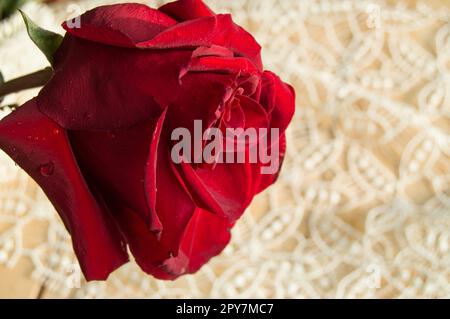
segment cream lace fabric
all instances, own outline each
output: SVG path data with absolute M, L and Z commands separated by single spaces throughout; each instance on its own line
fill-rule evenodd
M 192 298 L 225 297 L 275 298 L 358 297 L 369 298 L 392 297 L 450 297 L 450 12 L 442 0 L 432 4 L 428 1 L 294 0 L 205 0 L 218 12 L 231 12 L 237 22 L 252 32 L 263 47 L 264 64 L 296 87 L 298 96 L 296 115 L 289 131 L 287 157 L 279 182 L 256 199 L 234 230 L 231 246 L 194 275 L 184 277 L 174 282 L 157 281 L 142 273 L 133 262 L 116 271 L 105 283 L 78 283 L 79 271 L 67 233 L 51 205 L 36 184 L 5 155 L 0 153 L 0 263 L 9 267 L 22 267 L 27 274 L 62 297 L 183 297 Z M 27 38 L 20 19 L 17 15 L 0 24 L 0 69 L 8 79 L 45 67 L 45 60 Z M 119 1 L 89 0 L 51 6 L 31 4 L 24 9 L 39 24 L 56 31 L 60 22 L 94 6 Z M 21 103 L 37 93 L 33 91 L 9 96 L 4 103 Z M 144 1 L 153 6 L 163 1 Z

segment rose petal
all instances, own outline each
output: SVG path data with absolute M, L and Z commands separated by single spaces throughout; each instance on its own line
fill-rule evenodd
M 88 11 L 79 17 L 79 26 L 70 24 L 71 22 L 66 22 L 62 25 L 66 31 L 72 35 L 88 40 L 116 46 L 130 47 L 134 47 L 136 43 L 149 40 L 167 28 L 176 24 L 176 21 L 160 11 L 151 8 L 143 4 L 131 3 L 126 4 L 118 4 L 101 6 Z M 76 20 L 71 23 L 75 24 Z
M 158 215 L 156 207 L 157 199 L 157 189 L 158 185 L 157 181 L 158 163 L 158 157 L 159 141 L 160 141 L 167 109 L 165 109 L 159 118 L 154 128 L 150 145 L 149 154 L 146 163 L 145 175 L 144 184 L 145 193 L 147 197 L 147 201 L 152 215 L 154 220 L 155 228 L 151 228 L 157 230 L 162 231 L 162 225 Z
M 177 256 L 181 242 L 182 236 L 188 223 L 195 211 L 196 207 L 195 203 L 187 189 L 184 182 L 179 175 L 170 156 L 170 151 L 166 133 L 163 133 L 158 145 L 156 175 L 156 211 L 161 222 L 163 229 L 160 240 L 160 244 L 166 252 L 174 256 Z M 146 182 L 148 187 L 152 185 L 152 182 L 147 174 Z
M 213 72 L 220 73 L 239 74 L 237 73 L 245 74 L 248 76 L 254 74 L 259 74 L 259 70 L 255 66 L 250 60 L 246 58 L 214 56 L 204 56 L 200 58 L 193 58 L 187 69 L 188 72 Z
M 55 61 L 55 74 L 39 94 L 37 101 L 40 110 L 63 127 L 69 129 L 107 130 L 125 128 L 155 118 L 173 99 L 179 87 L 179 75 L 181 70 L 186 68 L 192 55 L 192 51 L 158 51 L 131 49 L 107 46 L 70 36 L 65 39 Z
M 234 24 L 230 15 L 219 14 L 211 17 L 207 17 L 188 21 L 181 23 L 167 29 L 149 41 L 144 41 L 138 44 L 137 47 L 155 49 L 194 48 L 200 46 L 206 46 L 217 45 L 225 47 L 233 51 L 237 56 L 246 57 L 252 61 L 259 70 L 262 70 L 262 65 L 260 53 L 261 48 L 252 35 L 239 26 Z
M 216 112 L 225 101 L 231 89 L 235 82 L 236 76 L 233 74 L 225 74 L 202 72 L 189 72 L 181 78 L 181 85 L 174 100 L 169 106 L 167 115 L 169 128 L 172 130 L 179 127 L 186 128 L 191 132 L 194 132 L 194 120 L 202 120 L 203 130 L 210 126 L 217 118 Z
M 179 21 L 191 20 L 203 17 L 212 16 L 215 14 L 203 1 L 199 0 L 181 0 L 169 3 L 168 3 L 157 9 Z
M 154 203 L 149 202 L 144 185 L 145 173 L 145 167 L 150 154 L 151 140 L 155 133 L 155 127 L 158 120 L 154 118 L 153 122 L 137 125 L 128 129 L 109 131 L 69 131 L 69 137 L 77 159 L 84 172 L 89 174 L 95 183 L 100 185 L 134 211 L 138 213 L 149 229 L 155 232 L 160 232 L 162 227 L 158 217 L 153 209 Z
M 114 201 L 113 197 L 110 195 L 106 195 L 111 213 L 116 219 L 118 224 L 137 263 L 142 270 L 158 279 L 168 280 L 176 278 L 173 275 L 164 271 L 162 266 L 169 257 L 168 253 L 163 248 L 158 241 L 154 233 L 149 230 L 146 224 L 138 214 L 129 208 Z
M 217 57 L 232 57 L 234 56 L 233 52 L 226 48 L 221 46 L 215 45 L 211 45 L 213 46 L 201 46 L 194 50 L 192 56 L 193 58 L 208 57 L 214 56 Z
M 213 167 L 205 165 L 194 168 L 191 164 L 183 163 L 180 164 L 181 172 L 186 184 L 198 206 L 210 211 L 214 213 L 220 217 L 227 218 L 229 223 L 233 223 L 239 218 L 250 203 L 254 195 L 253 177 L 254 167 L 258 164 L 251 164 L 247 161 L 244 163 L 216 163 Z
M 179 275 L 196 272 L 213 257 L 217 255 L 224 249 L 231 239 L 230 230 L 232 225 L 228 223 L 226 219 L 217 216 L 205 210 L 197 208 L 187 227 L 183 237 L 179 255 L 166 261 L 164 265 L 167 272 Z
M 239 102 L 235 100 L 231 109 L 227 112 L 226 117 L 230 116 L 228 117 L 230 118 L 225 118 L 225 120 L 223 120 L 223 125 L 224 123 L 227 128 L 244 128 L 246 124 L 245 123 L 245 114 Z
M 126 207 L 116 203 L 111 205 L 111 210 L 116 218 L 126 239 L 131 251 L 137 263 L 142 270 L 158 279 L 169 280 L 173 280 L 184 274 L 196 272 L 213 257 L 219 254 L 229 242 L 231 236 L 229 230 L 232 225 L 228 224 L 225 220 L 198 208 L 196 209 L 185 230 L 182 234 L 181 242 L 179 250 L 175 256 L 167 255 L 167 252 L 134 211 Z
M 124 235 L 137 261 L 144 270 L 158 277 L 164 277 L 164 274 L 155 269 L 163 264 L 165 260 L 178 255 L 184 232 L 196 208 L 182 181 L 173 170 L 171 161 L 168 157 L 167 144 L 162 138 L 158 144 L 158 151 L 151 150 L 151 157 L 157 155 L 156 166 L 156 176 L 147 172 L 147 177 L 143 178 L 145 165 L 149 148 L 153 148 L 149 136 L 151 136 L 145 127 L 138 127 L 132 130 L 126 130 L 121 137 L 119 132 L 112 138 L 118 142 L 108 142 L 103 132 L 71 132 L 71 140 L 78 155 L 84 175 L 89 177 L 89 185 L 93 188 L 99 189 L 106 204 L 115 218 L 120 229 Z M 151 199 L 143 194 L 142 190 L 148 190 L 155 185 L 156 203 L 154 207 L 161 226 L 158 233 L 151 229 L 146 221 L 148 216 L 142 216 L 142 213 L 130 207 L 137 207 L 145 198 Z M 153 170 L 149 164 L 146 170 Z M 158 121 L 157 126 L 161 125 L 162 121 Z M 156 182 L 150 179 L 156 177 Z M 150 131 L 155 132 L 154 126 Z
M 71 148 L 64 129 L 46 117 L 37 110 L 36 101 L 33 99 L 5 118 L 0 123 L 0 147 L 5 151 L 40 185 L 60 215 L 71 235 L 74 249 L 87 280 L 105 280 L 111 272 L 128 261 L 127 253 L 120 233 L 111 216 L 101 209 L 88 188 L 86 183 L 73 156 Z
M 271 146 L 268 152 L 270 154 L 275 147 L 278 147 L 279 152 L 279 156 L 278 167 L 274 174 L 261 174 L 261 167 L 259 167 L 257 172 L 253 172 L 255 177 L 258 173 L 260 175 L 259 182 L 255 183 L 256 188 L 255 189 L 255 195 L 263 191 L 268 187 L 274 183 L 275 183 L 279 176 L 280 172 L 282 166 L 286 151 L 286 138 L 284 132 L 280 137 L 278 141 Z M 263 166 L 268 166 L 267 164 Z
M 265 106 L 271 119 L 270 127 L 281 129 L 280 130 L 280 134 L 284 132 L 288 125 L 291 121 L 295 111 L 295 91 L 290 85 L 283 82 L 281 80 L 277 75 L 269 71 L 265 71 L 263 74 L 263 80 L 260 104 Z
M 246 96 L 239 95 L 235 97 L 239 100 L 239 101 L 245 116 L 245 128 L 255 128 L 259 133 L 258 129 L 263 128 L 267 129 L 269 125 L 268 116 L 265 110 L 259 103 L 252 99 Z

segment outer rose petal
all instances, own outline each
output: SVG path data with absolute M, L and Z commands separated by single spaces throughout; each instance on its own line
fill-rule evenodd
M 197 209 L 184 184 L 173 167 L 169 154 L 168 146 L 164 138 L 158 143 L 156 179 L 156 211 L 162 223 L 162 231 L 159 237 L 150 232 L 141 218 L 131 210 L 111 201 L 111 196 L 105 196 L 106 200 L 111 203 L 113 212 L 135 258 L 137 262 L 144 271 L 160 279 L 174 279 L 183 274 L 185 270 L 172 268 L 167 265 L 168 260 L 178 260 L 184 258 L 184 253 L 180 250 L 183 244 L 184 236 Z M 151 185 L 150 174 L 146 179 L 146 184 Z
M 259 83 L 260 73 L 248 59 L 244 58 L 234 58 L 213 56 L 209 55 L 202 49 L 204 56 L 193 58 L 190 63 L 180 74 L 180 86 L 177 96 L 170 105 L 168 112 L 168 124 L 173 128 L 181 127 L 188 128 L 192 133 L 193 129 L 194 120 L 203 120 L 203 129 L 207 128 L 215 122 L 224 109 L 224 105 L 231 97 L 237 86 L 245 90 L 241 93 L 249 95 L 253 94 Z M 200 54 L 197 49 L 193 55 Z M 214 49 L 209 54 L 214 54 Z
M 185 229 L 180 235 L 180 243 L 179 248 L 174 255 L 168 254 L 161 242 L 151 233 L 138 215 L 132 210 L 113 200 L 113 197 L 106 196 L 108 204 L 118 223 L 126 239 L 132 253 L 137 263 L 143 271 L 159 279 L 169 280 L 173 280 L 184 274 L 190 273 L 194 273 L 198 270 L 213 257 L 217 255 L 223 250 L 230 240 L 230 229 L 232 226 L 226 220 L 199 208 L 196 208 Z
M 225 219 L 215 215 L 205 210 L 197 208 L 187 227 L 183 237 L 178 257 L 167 260 L 164 264 L 166 271 L 180 275 L 186 273 L 195 273 L 206 263 L 213 257 L 219 254 L 229 242 L 231 237 L 230 232 L 231 224 Z
M 230 239 L 230 231 L 231 225 L 224 220 L 208 212 L 197 208 L 194 214 L 187 225 L 186 229 L 181 235 L 179 252 L 177 250 L 177 257 L 173 257 L 167 254 L 163 247 L 155 238 L 136 213 L 126 207 L 115 205 L 111 209 L 114 213 L 117 220 L 120 225 L 132 253 L 136 261 L 143 271 L 159 279 L 169 280 L 173 280 L 186 273 L 194 273 L 211 258 L 219 254 L 228 243 Z
M 158 231 L 162 231 L 162 225 L 160 220 L 156 209 L 157 201 L 157 189 L 158 185 L 157 181 L 158 161 L 158 157 L 159 141 L 160 141 L 166 114 L 168 109 L 165 109 L 156 122 L 153 131 L 152 137 L 150 143 L 149 149 L 149 153 L 147 159 L 145 169 L 144 185 L 144 189 L 146 196 L 148 205 L 150 209 L 151 214 L 153 220 L 152 223 L 154 228 Z
M 212 16 L 215 14 L 203 1 L 199 0 L 181 0 L 169 3 L 168 3 L 157 9 L 179 21 L 191 20 L 203 17 Z
M 136 43 L 149 40 L 165 29 L 176 24 L 176 21 L 159 11 L 142 4 L 132 3 L 120 4 L 101 6 L 86 12 L 80 16 L 80 27 L 71 27 L 70 23 L 66 22 L 63 25 L 64 29 L 69 33 L 75 36 L 100 43 L 118 46 L 129 47 L 134 47 Z
M 253 128 L 257 129 L 263 128 L 268 129 L 269 121 L 268 123 L 268 118 L 267 114 L 265 110 L 259 103 L 252 99 L 248 97 L 244 96 L 239 96 L 235 97 L 240 101 L 240 104 L 245 116 L 245 128 Z
M 105 195 L 105 200 L 107 196 L 110 199 L 108 204 L 112 213 L 117 221 L 126 240 L 130 250 L 140 268 L 147 273 L 159 279 L 167 280 L 174 279 L 174 276 L 165 272 L 161 266 L 169 256 L 166 251 L 163 250 L 153 233 L 148 228 L 146 224 L 138 214 L 125 206 L 111 201 L 112 198 L 108 195 Z
M 192 52 L 185 50 L 146 50 L 130 49 L 108 46 L 80 39 L 69 35 L 64 41 L 55 58 L 55 74 L 38 95 L 37 102 L 40 110 L 64 128 L 78 130 L 84 129 L 95 130 L 107 130 L 125 128 L 141 123 L 156 117 L 173 99 L 179 87 L 179 72 L 187 66 L 191 58 Z
M 76 162 L 64 130 L 37 110 L 36 101 L 33 99 L 5 118 L 0 123 L 0 147 L 6 152 L 40 185 L 55 207 L 72 237 L 73 246 L 87 280 L 105 280 L 109 274 L 124 263 L 128 261 L 128 257 L 122 237 L 113 219 L 103 210 L 99 206 L 89 190 Z
M 281 80 L 277 75 L 269 71 L 265 71 L 263 74 L 263 81 L 260 101 L 261 105 L 265 106 L 271 118 L 271 127 L 280 129 L 280 134 L 284 132 L 288 125 L 291 121 L 295 110 L 295 91 L 290 85 L 283 82 Z
M 102 186 L 114 197 L 119 199 L 139 215 L 147 224 L 148 229 L 157 232 L 163 230 L 157 214 L 151 208 L 155 204 L 148 201 L 147 194 L 144 187 L 145 167 L 150 151 L 150 142 L 154 134 L 157 118 L 153 122 L 137 125 L 127 129 L 111 131 L 69 131 L 69 137 L 76 156 L 84 172 L 88 173 L 97 184 Z
M 246 161 L 246 163 L 220 163 L 214 164 L 214 167 L 209 166 L 193 168 L 191 164 L 180 163 L 182 175 L 185 180 L 188 188 L 199 206 L 216 214 L 219 216 L 227 219 L 229 223 L 233 223 L 239 218 L 250 203 L 254 195 L 254 178 L 253 173 L 258 164 L 251 164 Z
M 262 68 L 262 63 L 260 54 L 261 48 L 252 35 L 239 26 L 234 23 L 230 15 L 219 14 L 214 16 L 187 21 L 176 25 L 165 30 L 149 41 L 145 41 L 137 44 L 138 47 L 152 49 L 169 49 L 194 48 L 200 46 L 209 46 L 216 45 L 225 47 L 233 51 L 236 56 L 241 56 L 246 57 L 252 61 L 260 71 Z

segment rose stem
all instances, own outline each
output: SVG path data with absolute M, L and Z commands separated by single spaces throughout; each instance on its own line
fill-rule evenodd
M 0 98 L 9 94 L 24 90 L 38 87 L 42 86 L 46 84 L 53 74 L 53 71 L 51 67 L 46 68 L 41 70 L 18 78 L 11 80 L 0 85 Z

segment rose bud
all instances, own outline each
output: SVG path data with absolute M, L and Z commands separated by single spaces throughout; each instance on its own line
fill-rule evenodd
M 159 279 L 174 279 L 181 275 L 195 272 L 211 258 L 219 254 L 230 241 L 230 230 L 251 202 L 253 197 L 276 181 L 285 152 L 285 131 L 293 116 L 295 95 L 293 89 L 270 71 L 264 71 L 258 43 L 247 31 L 235 24 L 229 14 L 216 14 L 200 0 L 180 0 L 163 6 L 156 10 L 140 4 L 120 4 L 99 7 L 63 24 L 66 34 L 51 59 L 54 73 L 37 96 L 0 121 L 0 145 L 42 188 L 56 209 L 71 235 L 74 249 L 87 280 L 105 280 L 111 272 L 128 261 L 127 246 L 142 270 Z M 180 127 L 194 135 L 196 123 L 202 123 L 202 130 L 215 128 L 224 133 L 220 146 L 230 142 L 224 131 L 228 129 L 261 129 L 262 134 L 251 143 L 238 142 L 244 155 L 250 155 L 252 147 L 260 146 L 260 154 L 276 154 L 275 169 L 263 171 L 271 163 L 262 160 L 238 162 L 218 160 L 221 151 L 212 152 L 213 158 L 193 151 L 189 160 L 187 148 L 175 159 L 173 149 L 177 144 L 172 133 Z M 186 145 L 203 150 L 208 144 L 204 137 L 199 141 L 189 141 Z

